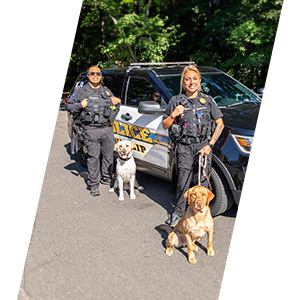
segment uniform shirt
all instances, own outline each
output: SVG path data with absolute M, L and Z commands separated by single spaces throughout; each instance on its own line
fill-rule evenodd
M 177 106 L 181 104 L 184 99 L 186 99 L 186 103 L 184 106 L 184 114 L 176 118 L 174 122 L 180 123 L 180 118 L 185 118 L 187 122 L 187 130 L 186 135 L 192 137 L 199 137 L 199 124 L 197 114 L 203 115 L 201 114 L 209 113 L 212 120 L 216 120 L 223 117 L 223 115 L 216 103 L 211 96 L 201 93 L 199 93 L 196 98 L 188 98 L 185 94 L 181 94 L 176 96 L 173 96 L 170 100 L 166 110 L 163 116 L 163 119 L 166 119 L 174 110 Z
M 66 103 L 66 109 L 71 113 L 78 113 L 82 111 L 83 109 L 82 105 L 81 104 L 82 101 L 87 98 L 87 96 L 85 92 L 81 86 L 80 88 L 76 89 L 72 96 L 70 98 Z M 100 85 L 100 87 L 94 90 L 100 94 L 105 91 L 103 85 Z M 107 88 L 106 88 L 109 93 L 113 96 L 113 93 Z

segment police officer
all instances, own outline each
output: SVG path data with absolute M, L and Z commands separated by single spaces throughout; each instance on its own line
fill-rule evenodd
M 111 91 L 101 83 L 102 76 L 100 68 L 97 66 L 92 66 L 87 70 L 88 83 L 75 91 L 73 97 L 66 104 L 66 109 L 71 113 L 80 113 L 80 118 L 83 125 L 83 130 L 84 141 L 88 150 L 87 162 L 88 176 L 87 184 L 92 196 L 96 196 L 100 195 L 99 190 L 99 183 L 110 185 L 112 174 L 114 138 L 112 123 L 119 109 L 120 103 L 120 98 L 114 97 Z M 102 171 L 100 176 L 100 152 L 102 152 L 101 171 Z
M 212 97 L 201 92 L 201 76 L 197 68 L 192 65 L 188 65 L 183 71 L 181 79 L 181 87 L 185 92 L 171 98 L 163 118 L 162 125 L 164 129 L 169 129 L 171 139 L 174 144 L 175 160 L 175 165 L 177 170 L 178 178 L 176 193 L 176 198 L 177 202 L 173 212 L 166 221 L 167 225 L 175 226 L 185 211 L 187 206 L 187 202 L 184 198 L 184 194 L 190 187 L 192 179 L 192 170 L 194 166 L 198 167 L 197 159 L 199 159 L 199 153 L 202 152 L 203 157 L 207 157 L 205 171 L 206 176 L 201 176 L 201 185 L 208 188 L 208 174 L 210 174 L 212 157 L 212 150 L 224 127 L 222 119 L 223 115 Z M 215 123 L 215 129 L 212 135 L 212 126 L 213 120 Z

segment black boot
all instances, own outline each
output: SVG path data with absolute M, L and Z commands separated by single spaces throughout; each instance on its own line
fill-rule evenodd
M 179 221 L 181 217 L 182 216 L 180 216 L 175 213 L 173 213 L 165 222 L 167 225 L 172 226 L 176 226 L 176 225 Z

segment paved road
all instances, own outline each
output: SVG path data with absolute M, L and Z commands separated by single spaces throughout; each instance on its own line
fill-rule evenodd
M 154 177 L 138 172 L 137 177 L 141 185 L 146 189 L 142 192 L 137 192 L 137 200 L 130 200 L 127 193 L 123 203 L 118 202 L 116 194 L 108 193 L 109 187 L 100 185 L 101 197 L 91 197 L 86 187 L 87 172 L 69 153 L 70 142 L 66 129 L 67 116 L 65 111 L 59 111 L 40 199 L 22 281 L 18 300 L 59 300 L 66 299 L 70 300 L 143 299 L 188 299 L 192 297 L 197 299 L 214 300 L 218 299 L 220 289 L 236 215 L 236 206 L 224 215 L 215 218 L 214 247 L 216 253 L 213 258 L 206 255 L 206 237 L 202 238 L 200 251 L 196 255 L 198 262 L 195 266 L 188 263 L 186 249 L 175 249 L 173 256 L 167 257 L 164 252 L 166 234 L 156 228 L 167 219 L 167 211 L 174 196 L 170 191 L 170 184 Z

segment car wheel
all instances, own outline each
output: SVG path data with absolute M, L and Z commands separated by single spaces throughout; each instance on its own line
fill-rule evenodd
M 87 155 L 88 155 L 87 151 L 87 147 L 84 142 L 83 139 L 81 139 L 79 134 L 77 133 L 76 132 L 75 139 L 75 153 L 78 160 L 82 166 L 87 167 Z
M 211 201 L 210 206 L 212 216 L 216 216 L 221 214 L 225 212 L 230 209 L 234 201 L 226 181 L 224 177 L 221 172 L 217 169 L 212 168 L 211 177 L 210 176 L 210 181 L 212 188 L 212 192 L 213 192 L 215 196 L 213 200 Z

